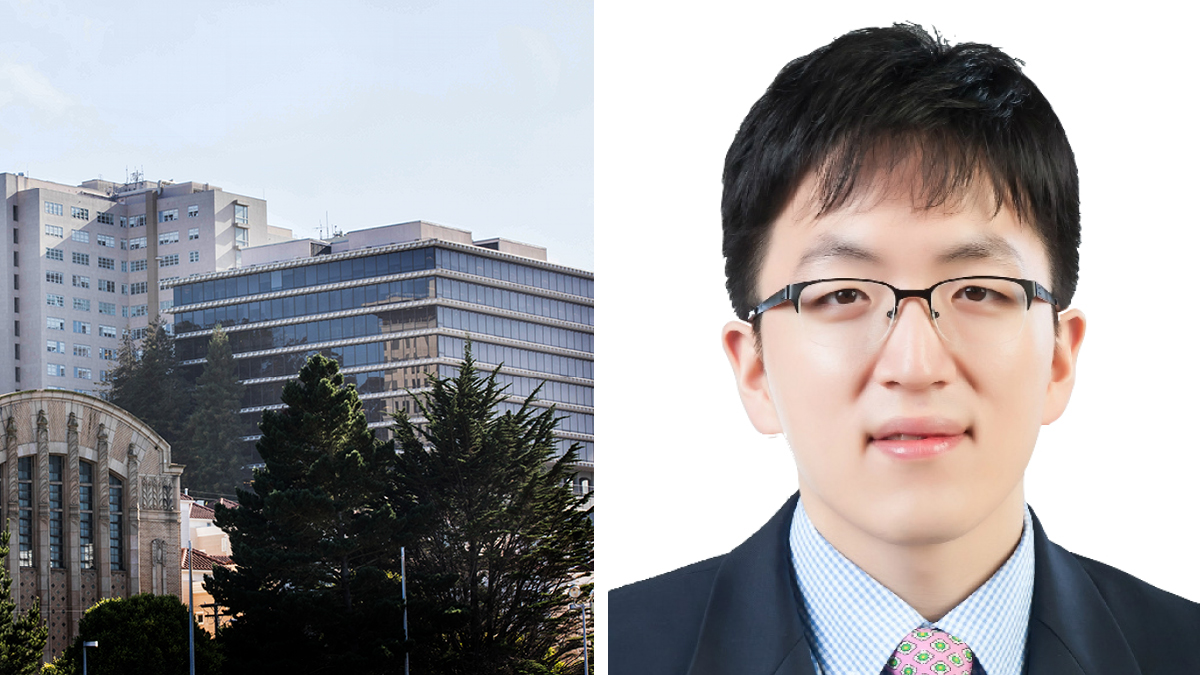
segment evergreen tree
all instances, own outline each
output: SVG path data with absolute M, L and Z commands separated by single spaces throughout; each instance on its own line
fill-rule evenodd
M 89 673 L 119 673 L 123 675 L 158 675 L 164 673 L 187 673 L 189 660 L 187 627 L 194 631 L 197 675 L 219 675 L 221 666 L 221 658 L 217 647 L 209 633 L 192 620 L 187 607 L 175 596 L 144 593 L 127 598 L 105 599 L 88 609 L 80 621 L 78 634 L 73 644 L 54 663 L 56 673 L 74 675 L 82 672 L 82 644 L 84 640 L 98 642 L 99 646 L 88 652 Z
M 174 446 L 183 423 L 186 397 L 177 374 L 173 341 L 160 318 L 150 322 L 139 350 L 128 332 L 123 337 L 118 352 L 117 367 L 111 372 L 107 397 L 110 402 L 126 410 L 148 425 L 169 443 Z
M 9 533 L 6 528 L 0 535 L 0 675 L 28 675 L 40 672 L 43 662 L 42 657 L 47 639 L 48 631 L 40 616 L 40 610 L 36 602 L 25 613 L 17 613 L 11 590 L 12 580 L 7 564 Z
M 579 614 L 567 610 L 569 585 L 593 570 L 593 532 L 591 512 L 569 487 L 576 448 L 557 458 L 553 432 L 557 422 L 555 410 L 534 407 L 532 394 L 517 410 L 500 411 L 504 388 L 496 383 L 496 371 L 484 378 L 476 369 L 468 344 L 462 367 L 454 378 L 432 378 L 432 390 L 417 401 L 426 423 L 418 427 L 402 410 L 394 413 L 396 437 L 401 449 L 398 490 L 429 509 L 427 524 L 409 550 L 410 621 L 416 646 L 412 657 L 422 672 L 477 674 L 542 672 L 554 666 L 582 669 L 582 664 L 563 652 L 579 647 Z
M 217 569 L 206 586 L 221 605 L 237 616 L 220 634 L 229 659 L 247 670 L 267 672 L 394 672 L 403 655 L 401 582 L 398 575 L 400 546 L 406 533 L 410 504 L 396 498 L 388 487 L 395 479 L 397 456 L 391 443 L 379 442 L 369 428 L 354 386 L 344 384 L 336 362 L 316 354 L 283 389 L 284 410 L 264 412 L 258 449 L 266 468 L 256 471 L 252 490 L 238 490 L 239 509 L 216 508 L 216 524 L 229 533 L 236 570 Z
M 219 324 L 214 329 L 209 343 L 206 363 L 193 391 L 193 404 L 173 460 L 185 465 L 183 484 L 193 491 L 231 494 L 240 483 L 241 467 L 245 460 L 242 453 L 240 406 L 242 399 L 242 386 L 237 379 L 231 346 L 227 335 Z

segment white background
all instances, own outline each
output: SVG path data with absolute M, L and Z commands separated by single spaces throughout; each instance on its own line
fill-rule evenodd
M 1200 602 L 1196 555 L 1200 550 L 1200 413 L 1200 260 L 1197 255 L 1197 125 L 1193 20 L 1146 11 L 1144 3 L 1118 13 L 1073 13 L 1044 2 L 987 4 L 909 2 L 902 12 L 892 3 L 762 3 L 703 10 L 698 4 L 598 4 L 596 16 L 597 445 L 602 449 L 597 478 L 597 594 L 603 652 L 604 591 L 730 550 L 757 529 L 796 488 L 795 468 L 785 440 L 760 438 L 744 416 L 719 339 L 720 327 L 733 316 L 723 286 L 719 209 L 723 156 L 742 118 L 784 64 L 855 28 L 911 21 L 935 28 L 950 40 L 992 43 L 1022 61 L 1063 122 L 1080 167 L 1083 234 L 1081 281 L 1074 304 L 1089 318 L 1074 396 L 1064 418 L 1043 430 L 1026 476 L 1027 497 L 1052 539 L 1069 550 L 1108 563 L 1182 596 Z

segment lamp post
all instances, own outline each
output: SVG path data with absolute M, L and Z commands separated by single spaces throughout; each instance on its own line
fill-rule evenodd
M 94 648 L 98 648 L 98 641 L 83 641 L 83 657 L 82 661 L 83 665 L 83 675 L 87 675 L 88 670 L 87 663 L 87 651 L 89 647 Z
M 587 639 L 587 609 L 591 606 L 590 602 L 585 601 L 583 602 L 573 602 L 569 605 L 569 609 L 580 609 L 582 613 L 582 630 L 584 657 L 584 675 L 590 675 Z M 581 589 L 578 585 L 574 585 L 568 590 L 568 595 L 574 600 L 578 601 L 582 593 Z

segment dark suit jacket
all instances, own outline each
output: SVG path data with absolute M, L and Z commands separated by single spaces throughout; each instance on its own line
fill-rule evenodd
M 815 675 L 799 610 L 802 602 L 790 558 L 788 534 L 797 496 L 793 497 L 764 527 L 731 553 L 609 592 L 609 675 L 786 675 Z M 1034 516 L 1035 579 L 1025 665 L 1028 675 L 1200 675 L 1200 606 L 1156 588 L 1109 566 L 1073 554 L 1050 542 Z

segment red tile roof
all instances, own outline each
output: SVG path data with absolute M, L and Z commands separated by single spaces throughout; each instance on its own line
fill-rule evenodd
M 228 567 L 232 566 L 232 560 L 229 556 L 217 555 L 212 555 L 193 548 L 193 565 L 192 569 L 196 571 L 211 571 L 215 566 Z M 181 565 L 181 570 L 188 570 L 188 550 L 182 547 L 180 555 Z
M 189 514 L 191 519 L 206 520 L 211 520 L 216 516 L 213 508 L 193 502 Z

